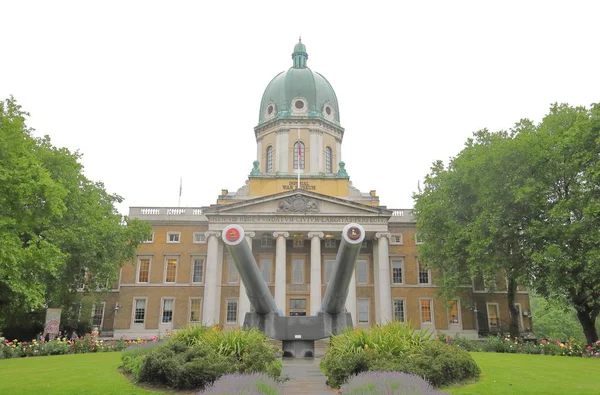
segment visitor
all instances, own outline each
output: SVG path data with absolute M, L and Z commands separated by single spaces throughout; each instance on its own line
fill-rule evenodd
M 78 337 L 76 330 L 73 330 L 72 334 L 71 335 L 71 340 L 73 341 L 79 338 Z

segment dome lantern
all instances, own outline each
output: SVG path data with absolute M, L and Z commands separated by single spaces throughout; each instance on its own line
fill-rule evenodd
M 305 45 L 301 41 L 301 36 L 299 42 L 295 45 L 293 55 L 292 53 L 293 64 L 293 68 L 299 69 L 300 68 L 306 68 L 307 64 L 308 54 L 307 54 Z

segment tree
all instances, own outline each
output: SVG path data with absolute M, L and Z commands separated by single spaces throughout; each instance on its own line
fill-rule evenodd
M 465 147 L 457 157 L 452 159 L 447 169 L 440 160 L 434 164 L 431 174 L 427 176 L 424 190 L 415 196 L 415 209 L 418 231 L 424 242 L 419 253 L 429 267 L 440 270 L 443 274 L 439 281 L 445 294 L 455 294 L 462 285 L 470 283 L 470 279 L 481 277 L 486 287 L 491 290 L 498 288 L 498 275 L 503 274 L 505 278 L 510 316 L 509 330 L 512 336 L 518 336 L 519 330 L 518 311 L 515 305 L 517 285 L 527 280 L 530 266 L 529 258 L 525 254 L 525 242 L 522 231 L 529 220 L 526 212 L 527 208 L 520 200 L 524 182 L 519 172 L 514 171 L 526 158 L 523 154 L 524 147 L 519 146 L 514 139 L 515 133 L 500 132 L 492 133 L 482 129 L 468 140 Z M 520 127 L 529 125 L 525 122 Z
M 532 224 L 527 236 L 532 240 L 531 255 L 535 264 L 533 272 L 534 284 L 538 293 L 546 298 L 564 301 L 574 307 L 589 345 L 599 339 L 595 324 L 600 310 L 600 104 L 593 104 L 590 109 L 555 104 L 539 126 L 533 131 L 522 135 L 527 144 L 538 146 L 539 154 L 533 163 L 536 178 L 531 180 L 531 184 L 538 192 L 537 197 L 541 206 L 540 214 Z
M 25 122 L 27 115 L 12 97 L 0 103 L 0 327 L 8 316 L 31 312 L 46 306 L 64 306 L 77 296 L 77 284 L 85 282 L 87 291 L 104 290 L 116 280 L 119 267 L 125 262 L 134 258 L 137 246 L 151 235 L 150 225 L 139 220 L 123 218 L 113 206 L 122 199 L 106 192 L 102 184 L 90 181 L 84 176 L 79 154 L 52 145 L 48 137 L 35 138 Z
M 464 277 L 482 275 L 487 288 L 493 288 L 495 278 L 500 272 L 506 277 L 509 307 L 511 314 L 511 336 L 517 332 L 517 312 L 514 306 L 514 296 L 518 282 L 526 284 L 548 299 L 563 300 L 575 308 L 588 343 L 598 341 L 595 324 L 600 308 L 600 139 L 600 105 L 593 105 L 591 109 L 555 104 L 540 124 L 534 125 L 530 120 L 522 120 L 509 132 L 490 133 L 486 130 L 475 133 L 475 138 L 468 140 L 465 149 L 445 167 L 440 161 L 434 163 L 431 174 L 427 176 L 424 190 L 415 196 L 415 210 L 418 231 L 424 241 L 420 254 L 431 267 L 441 269 L 443 273 L 440 283 L 445 292 L 454 292 Z

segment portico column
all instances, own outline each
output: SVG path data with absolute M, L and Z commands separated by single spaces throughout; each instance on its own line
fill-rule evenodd
M 274 232 L 273 235 L 276 239 L 276 254 L 275 277 L 275 302 L 285 316 L 286 304 L 286 240 L 289 236 L 289 232 Z
M 220 302 L 217 297 L 217 287 L 221 280 L 218 276 L 218 264 L 218 246 L 221 233 L 216 231 L 209 231 L 205 233 L 207 240 L 208 248 L 207 255 L 205 283 L 204 288 L 203 315 L 202 322 L 206 325 L 212 325 L 219 324 L 218 319 L 218 305 Z
M 311 267 L 310 276 L 310 315 L 316 315 L 320 309 L 322 296 L 321 298 L 321 240 L 324 236 L 324 232 L 309 232 L 307 237 L 311 238 L 311 254 L 310 269 Z
M 378 279 L 380 311 L 381 312 L 379 325 L 383 325 L 387 322 L 392 320 L 391 289 L 391 284 L 389 258 L 389 243 L 390 233 L 376 233 L 375 237 L 378 239 L 378 244 L 377 248 L 378 252 Z
M 245 317 L 247 313 L 251 311 L 251 305 L 248 297 L 246 291 L 245 286 L 242 280 L 240 278 L 239 301 L 239 311 L 238 322 L 240 327 L 243 327 Z M 252 239 L 256 234 L 253 232 L 245 232 L 245 237 L 248 244 L 252 251 Z
M 346 310 L 351 314 L 354 328 L 358 326 L 357 302 L 356 287 L 356 270 L 354 267 L 352 277 L 350 282 L 348 295 L 346 301 Z

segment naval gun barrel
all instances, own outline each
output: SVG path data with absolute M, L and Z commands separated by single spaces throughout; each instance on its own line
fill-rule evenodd
M 355 264 L 358 258 L 365 235 L 364 229 L 361 225 L 354 223 L 350 223 L 343 228 L 342 235 L 342 240 L 337 254 L 336 259 L 330 280 L 322 303 L 321 310 L 332 315 L 337 315 L 344 311 L 350 284 L 354 270 Z
M 228 251 L 235 263 L 243 283 L 245 287 L 246 293 L 256 313 L 263 315 L 273 312 L 278 314 L 280 311 L 263 278 L 260 272 L 250 248 L 245 239 L 245 232 L 239 225 L 229 225 L 223 230 L 222 237 Z

